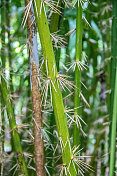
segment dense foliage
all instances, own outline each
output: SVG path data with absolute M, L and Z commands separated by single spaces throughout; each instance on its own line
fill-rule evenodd
M 52 1 L 44 0 L 0 0 L 0 15 L 1 19 L 0 32 L 0 100 L 0 175 L 3 176 L 23 175 L 28 176 L 62 175 L 73 176 L 77 175 L 106 176 L 113 176 L 117 174 L 116 140 L 117 122 L 117 75 L 116 68 L 117 46 L 117 4 L 116 0 L 111 1 L 97 0 L 76 0 L 69 1 L 67 0 Z

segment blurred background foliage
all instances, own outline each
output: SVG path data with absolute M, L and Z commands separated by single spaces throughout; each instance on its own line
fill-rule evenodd
M 87 125 L 81 122 L 82 124 L 82 128 L 86 136 L 84 136 L 80 131 L 81 141 L 80 147 L 83 148 L 80 155 L 84 156 L 84 161 L 94 167 L 94 172 L 86 173 L 83 175 L 90 175 L 105 176 L 109 175 L 109 125 L 110 121 L 109 118 L 110 72 L 111 42 L 112 7 L 110 0 L 91 0 L 89 4 L 86 1 L 83 6 L 83 14 L 84 18 L 83 29 L 83 53 L 84 55 L 83 62 L 86 68 L 82 70 L 82 85 L 81 87 L 82 93 L 86 100 L 81 100 L 81 116 L 83 120 Z M 20 135 L 22 145 L 30 176 L 36 175 L 35 169 L 34 150 L 33 141 L 34 143 L 33 132 L 32 107 L 31 97 L 30 82 L 29 60 L 27 46 L 28 39 L 27 38 L 27 29 L 21 25 L 24 13 L 25 5 L 25 0 L 1 0 L 0 3 L 0 47 L 1 51 L 0 58 L 0 74 L 4 75 L 9 91 L 9 97 L 13 105 L 14 112 Z M 63 3 L 62 15 L 60 17 L 58 30 L 57 34 L 63 36 L 65 42 L 63 46 L 56 49 L 54 49 L 59 73 L 70 76 L 68 79 L 73 82 L 74 76 L 73 68 L 69 69 L 70 65 L 75 59 L 75 40 L 76 36 L 75 32 L 76 24 L 76 9 L 73 5 L 75 1 L 72 2 L 72 8 Z M 60 175 L 61 163 L 60 148 L 58 144 L 58 135 L 54 119 L 53 111 L 49 111 L 48 108 L 51 105 L 47 102 L 47 106 L 43 110 L 43 118 L 45 157 L 46 175 Z M 0 117 L 1 143 L 2 149 L 0 155 L 1 168 L 3 168 L 3 176 L 18 175 L 18 171 L 17 158 L 14 152 L 13 146 L 10 133 L 9 124 L 5 107 L 2 102 L 2 97 L 1 100 L 1 113 Z M 70 109 L 74 109 L 74 103 L 72 91 L 70 92 L 65 88 L 66 91 L 63 91 L 63 99 L 65 107 Z M 41 64 L 42 59 L 42 55 L 39 38 L 38 38 L 39 63 Z M 70 127 L 70 122 L 68 121 L 71 142 L 73 145 L 72 136 L 73 131 L 72 124 Z M 49 22 L 50 20 L 50 11 L 47 12 Z M 2 61 L 2 56 L 4 59 L 4 67 Z

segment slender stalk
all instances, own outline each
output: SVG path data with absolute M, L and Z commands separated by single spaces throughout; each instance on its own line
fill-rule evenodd
M 117 45 L 117 23 L 116 25 L 117 21 L 117 4 L 116 0 L 113 0 L 112 3 L 113 8 L 113 12 L 112 27 L 112 31 L 111 46 L 111 51 L 112 55 L 111 62 L 111 66 L 110 71 L 111 69 L 110 75 L 111 81 L 110 85 L 111 83 L 111 89 L 110 102 L 111 100 L 110 105 L 110 121 L 112 121 L 113 106 L 114 98 L 114 94 L 115 82 L 116 68 L 116 64 L 117 50 L 116 51 Z M 111 124 L 110 126 L 110 133 L 111 131 Z
M 111 55 L 110 46 L 111 37 L 110 32 L 111 32 L 110 27 L 109 17 L 113 14 L 110 13 L 112 13 L 111 11 L 107 11 L 105 14 L 104 18 L 107 19 L 107 26 L 105 34 L 102 35 L 104 35 L 103 38 L 104 36 L 103 40 L 107 42 L 107 50 L 105 46 L 104 50 L 105 49 L 104 51 L 106 60 L 105 59 L 106 63 L 105 68 L 106 84 L 106 89 L 109 90 L 110 90 L 110 80 L 111 82 L 110 75 L 110 59 L 109 59 Z M 109 145 L 110 141 L 108 140 L 110 140 L 109 135 L 111 136 L 111 134 L 109 134 L 109 125 L 108 128 L 105 132 L 105 150 L 104 152 L 106 153 L 110 151 Z M 107 108 L 107 112 L 110 116 L 110 93 L 108 93 L 107 96 L 106 100 Z M 105 165 L 108 164 L 109 166 L 109 155 L 107 155 L 105 159 Z M 107 0 L 107 5 L 111 5 L 111 4 L 110 0 Z M 106 123 L 108 120 L 107 118 L 107 120 Z M 104 168 L 103 166 L 102 168 Z M 106 168 L 105 169 L 106 171 Z
M 29 48 L 30 68 L 31 80 L 32 98 L 32 104 L 34 119 L 34 147 L 35 153 L 36 171 L 36 175 L 39 176 L 45 176 L 44 161 L 44 148 L 42 136 L 42 130 L 41 132 L 42 126 L 42 115 L 41 98 L 39 84 L 38 78 L 39 72 L 38 74 L 39 68 L 38 52 L 37 45 L 37 33 L 35 24 L 32 24 L 32 15 L 34 15 L 34 13 L 33 4 L 32 7 L 31 7 L 27 21 L 28 38 L 29 44 L 28 42 Z M 26 3 L 27 4 L 31 1 L 27 0 Z
M 114 176 L 115 175 L 114 171 L 115 165 L 115 156 L 116 142 L 116 137 L 117 123 L 117 70 L 116 72 L 116 79 L 115 84 L 114 99 L 113 113 L 112 120 L 112 126 L 111 139 L 111 143 L 110 158 L 110 176 Z
M 50 20 L 50 33 L 54 33 L 58 32 L 60 25 L 60 15 L 57 13 L 52 13 Z M 50 132 L 49 136 L 50 140 L 50 142 L 54 147 L 54 145 L 56 142 L 56 140 L 53 134 L 55 129 L 54 126 L 56 126 L 55 121 L 54 112 L 52 112 L 51 115 L 48 116 L 48 120 L 50 128 Z M 52 176 L 54 173 L 53 166 L 54 168 L 55 160 L 51 159 L 48 161 L 47 159 L 48 167 L 49 174 L 50 172 Z M 56 62 L 57 69 L 59 72 L 59 68 L 60 52 L 60 48 L 56 49 L 55 48 L 55 52 Z M 53 150 L 48 149 L 46 153 L 47 153 L 47 157 L 52 158 L 53 156 Z M 58 4 L 58 10 L 61 10 L 61 7 L 60 9 L 62 1 L 60 0 Z M 57 3 L 57 0 L 53 1 L 56 3 Z
M 5 119 L 4 118 L 4 112 L 3 108 L 4 106 L 2 97 L 1 88 L 0 90 L 0 152 L 1 158 L 4 154 L 4 140 L 5 134 L 4 130 L 5 132 L 4 123 Z M 3 176 L 4 174 L 4 162 L 1 162 L 0 165 L 0 175 Z M 0 81 L 1 83 L 1 79 L 0 77 Z
M 50 25 L 50 33 L 54 33 L 58 31 L 59 29 L 61 16 L 57 13 L 52 13 Z M 60 53 L 60 49 L 59 47 L 56 51 L 55 49 L 55 53 L 56 61 L 57 71 L 59 71 L 59 67 Z M 58 7 L 57 8 L 60 12 L 61 10 L 61 8 L 60 8 L 62 5 L 62 0 L 59 0 Z M 54 1 L 57 2 L 57 0 Z
M 1 11 L 1 17 L 2 21 L 1 19 L 2 25 L 1 23 L 2 28 L 1 35 L 1 41 L 2 45 L 1 49 L 1 53 L 2 67 L 5 68 L 5 24 L 6 20 L 5 15 L 5 0 L 2 0 L 1 3 L 2 4 Z
M 80 1 L 78 6 L 78 1 L 77 3 L 77 12 L 76 27 L 76 62 L 77 62 L 81 61 L 82 53 L 82 7 Z M 79 107 L 80 105 L 80 100 L 81 84 L 81 69 L 80 71 L 78 67 L 76 63 L 75 74 L 75 86 L 78 88 L 75 88 L 74 95 L 74 108 L 76 108 L 74 114 L 75 115 L 81 115 L 80 109 L 76 107 Z M 80 139 L 79 130 L 76 124 L 75 123 L 74 127 L 73 142 L 76 147 L 80 142 Z
M 9 94 L 6 83 L 2 75 L 1 76 L 1 90 L 4 102 L 5 106 L 6 104 L 6 109 L 9 121 L 10 129 L 11 129 L 11 133 L 14 144 L 15 150 L 17 154 L 18 162 L 18 164 L 21 170 L 21 173 L 26 176 L 28 176 L 28 174 L 26 164 L 25 162 L 23 153 L 20 139 L 19 135 L 17 129 L 18 131 L 15 119 L 15 115 L 14 114 L 12 105 L 9 98 Z
M 111 39 L 110 30 L 110 25 L 109 20 L 107 22 L 107 32 L 105 37 L 107 38 L 105 39 L 107 42 L 107 47 L 106 58 L 110 58 L 110 53 L 111 55 L 110 50 L 110 43 Z M 111 89 L 110 88 L 110 61 L 111 60 L 107 61 L 106 69 L 105 70 L 106 76 L 106 80 L 107 90 Z M 110 94 L 107 94 L 107 103 L 108 111 L 107 111 L 109 114 L 110 110 Z M 111 13 L 109 12 L 106 13 L 106 18 L 109 19 L 110 15 L 111 17 Z M 110 1 L 110 0 L 108 0 L 107 3 L 109 6 L 111 2 Z M 107 70 L 107 74 L 106 72 Z
M 5 5 L 5 0 L 2 0 L 1 3 L 2 4 L 1 11 L 1 20 L 2 18 L 1 23 L 1 46 L 2 44 L 1 50 L 1 54 L 2 68 L 4 71 L 5 67 L 6 58 L 5 53 L 5 27 L 6 23 L 5 14 L 6 10 Z M 0 123 L 1 128 L 0 135 L 1 139 L 0 146 L 0 152 L 1 156 L 3 155 L 4 151 L 4 146 L 5 132 L 4 133 L 5 129 L 5 125 L 4 127 L 5 123 L 4 112 L 3 107 L 4 109 L 4 103 L 2 97 L 1 89 L 0 88 L 1 99 L 1 103 L 0 101 L 1 105 L 0 104 L 1 108 L 0 106 L 1 110 L 1 114 L 0 121 L 1 125 Z M 4 162 L 1 162 L 0 165 L 0 175 L 3 176 L 4 174 Z M 0 81 L 1 83 L 1 78 Z M 3 23 L 2 21 L 3 19 Z
M 8 58 L 9 62 L 10 74 L 10 90 L 12 94 L 13 90 L 12 77 L 12 72 L 11 74 L 12 70 L 12 52 L 11 41 L 10 28 L 10 24 L 11 18 L 10 20 L 11 15 L 11 11 L 10 2 L 9 0 L 6 0 L 6 17 L 7 15 L 6 22 L 7 26 L 8 40 L 7 49 L 8 47 Z
M 50 37 L 50 33 L 48 25 L 48 22 L 45 13 L 43 5 L 43 3 L 39 0 L 35 0 L 34 2 L 35 8 L 35 14 L 38 28 L 41 44 L 43 53 L 45 60 L 45 64 L 47 63 L 46 68 L 47 66 L 47 72 L 48 80 L 50 80 L 51 89 L 52 97 L 52 101 L 55 117 L 56 122 L 59 134 L 59 138 L 61 146 L 63 163 L 63 166 L 67 166 L 65 167 L 69 173 L 66 174 L 75 176 L 76 174 L 75 169 L 73 165 L 72 158 L 73 160 L 73 154 L 71 148 L 69 137 L 69 134 L 67 125 L 67 121 L 65 115 L 64 108 L 61 91 L 59 81 L 59 75 L 58 75 L 56 66 L 54 53 L 53 51 L 52 42 Z M 41 2 L 42 3 L 42 7 L 41 4 Z
M 116 62 L 117 56 L 117 1 L 115 0 L 112 1 L 113 11 L 112 28 L 112 41 L 111 46 L 112 44 L 111 49 L 112 54 L 111 63 L 111 93 L 110 110 L 110 120 L 112 121 L 111 132 L 110 130 L 111 134 L 111 142 L 110 147 L 111 145 L 110 160 L 110 175 L 112 176 L 116 174 L 114 174 L 115 162 L 115 154 L 116 142 L 115 144 L 116 138 L 116 130 L 117 126 L 116 128 L 117 120 L 117 60 Z

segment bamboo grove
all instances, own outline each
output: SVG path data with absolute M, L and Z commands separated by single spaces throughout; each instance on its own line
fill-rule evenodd
M 113 176 L 117 175 L 117 152 L 116 148 L 117 116 L 117 71 L 116 67 L 117 47 L 117 0 L 101 0 L 71 0 L 24 0 L 1 0 L 0 3 L 0 63 L 0 176 L 58 176 Z

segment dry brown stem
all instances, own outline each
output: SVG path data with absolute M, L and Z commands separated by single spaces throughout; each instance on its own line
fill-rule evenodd
M 37 176 L 45 176 L 44 161 L 44 148 L 43 144 L 41 128 L 42 128 L 42 119 L 41 102 L 41 97 L 39 89 L 38 80 L 37 78 L 38 74 L 36 66 L 36 64 L 32 63 L 32 80 L 31 78 L 32 82 L 32 102 L 34 118 L 34 142 L 35 154 L 36 168 Z
M 27 20 L 27 24 L 28 40 L 29 51 L 30 63 L 30 72 L 31 76 L 32 94 L 32 107 L 34 119 L 34 147 L 35 153 L 36 171 L 36 175 L 39 176 L 45 176 L 44 159 L 44 146 L 42 136 L 42 115 L 41 98 L 39 86 L 38 77 L 38 70 L 35 59 L 38 59 L 32 54 L 35 54 L 33 50 L 34 48 L 35 43 L 32 42 L 34 42 L 33 38 L 36 34 L 36 29 L 35 25 L 32 21 L 31 16 L 34 15 L 32 11 L 32 8 L 30 8 L 30 9 Z M 29 2 L 29 0 L 26 0 L 26 6 Z M 36 52 L 38 52 L 37 50 Z

